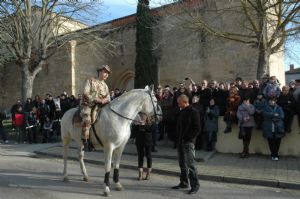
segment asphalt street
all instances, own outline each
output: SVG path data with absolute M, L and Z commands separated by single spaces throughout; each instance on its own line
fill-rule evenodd
M 87 168 L 90 178 L 89 182 L 82 181 L 79 165 L 77 161 L 69 161 L 68 167 L 70 182 L 66 183 L 62 182 L 62 174 L 63 164 L 61 159 L 48 158 L 44 157 L 35 158 L 23 156 L 5 155 L 0 155 L 0 199 L 37 199 L 41 198 L 46 199 L 72 199 L 76 198 L 89 199 L 103 198 L 103 178 L 104 174 L 103 165 L 87 164 Z M 201 181 L 201 190 L 195 195 L 187 195 L 187 190 L 172 190 L 170 187 L 178 184 L 178 178 L 154 174 L 150 181 L 137 181 L 137 172 L 124 169 L 120 171 L 120 178 L 125 190 L 121 192 L 115 191 L 112 184 L 112 196 L 109 198 L 120 198 L 129 199 L 140 198 L 144 199 L 149 198 L 153 199 L 170 198 L 174 199 L 179 198 L 228 199 L 242 198 L 243 199 L 266 199 L 270 198 L 275 199 L 279 198 L 290 199 L 300 199 L 300 191 L 294 190 L 269 188 L 256 186 L 221 183 L 210 182 L 206 181 Z

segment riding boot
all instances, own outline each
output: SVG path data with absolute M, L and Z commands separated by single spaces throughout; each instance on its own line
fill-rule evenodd
M 147 170 L 146 177 L 145 176 L 144 180 L 149 180 L 150 179 L 150 175 L 152 170 L 152 168 L 148 168 Z
M 138 179 L 139 181 L 143 180 L 143 168 L 139 168 L 139 174 Z

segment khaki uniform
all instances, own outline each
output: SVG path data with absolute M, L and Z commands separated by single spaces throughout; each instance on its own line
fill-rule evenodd
M 97 112 L 98 112 L 101 105 L 101 103 L 98 107 L 96 102 L 95 104 L 95 100 L 104 99 L 106 98 L 109 102 L 110 100 L 110 96 L 108 87 L 106 83 L 105 82 L 95 78 L 91 78 L 86 81 L 84 88 L 83 95 L 80 107 L 80 114 L 82 118 L 82 124 L 83 130 L 82 128 L 83 133 L 82 135 L 83 139 L 88 139 L 89 137 L 89 130 L 91 126 L 91 124 L 95 121 Z

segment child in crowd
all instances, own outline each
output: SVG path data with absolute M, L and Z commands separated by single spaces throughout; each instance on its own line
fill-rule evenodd
M 53 131 L 53 122 L 50 118 L 50 117 L 47 116 L 43 126 L 43 143 L 48 143 L 50 140 L 51 134 Z

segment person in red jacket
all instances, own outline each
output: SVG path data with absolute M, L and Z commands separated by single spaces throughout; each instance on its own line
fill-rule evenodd
M 233 122 L 237 123 L 237 114 L 238 106 L 240 105 L 241 99 L 241 98 L 238 93 L 238 89 L 235 87 L 234 87 L 229 90 L 229 96 L 227 99 L 226 111 L 224 116 L 224 120 L 226 123 L 226 130 L 225 128 L 224 133 L 228 133 L 232 131 L 232 127 L 231 126 Z

